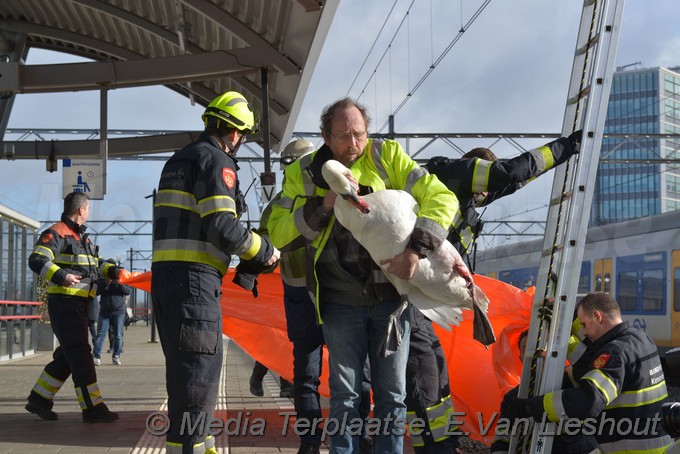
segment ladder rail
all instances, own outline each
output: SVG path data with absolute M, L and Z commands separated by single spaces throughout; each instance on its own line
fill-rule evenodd
M 585 0 L 583 7 L 562 131 L 563 137 L 578 129 L 584 129 L 580 155 L 572 158 L 566 164 L 555 169 L 551 199 L 533 306 L 528 339 L 518 397 L 524 398 L 561 389 L 563 372 L 570 333 L 592 199 L 613 71 L 624 0 Z M 531 436 L 531 447 L 529 451 L 524 450 L 528 438 L 516 434 L 511 437 L 510 452 L 515 452 L 519 446 L 523 452 L 539 453 L 551 451 L 552 437 L 546 435 L 555 431 L 554 423 L 544 427 L 534 424 Z

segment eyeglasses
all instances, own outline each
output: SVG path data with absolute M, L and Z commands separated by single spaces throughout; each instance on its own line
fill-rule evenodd
M 364 140 L 367 135 L 367 131 L 362 132 L 346 133 L 339 134 L 335 134 L 331 132 L 330 133 L 333 137 L 340 141 L 349 142 L 353 137 L 357 142 Z

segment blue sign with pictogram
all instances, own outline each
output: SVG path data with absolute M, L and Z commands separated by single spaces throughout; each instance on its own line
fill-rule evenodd
M 92 199 L 103 200 L 103 161 L 96 159 L 64 159 L 62 169 L 62 198 L 72 192 L 79 192 L 86 193 Z

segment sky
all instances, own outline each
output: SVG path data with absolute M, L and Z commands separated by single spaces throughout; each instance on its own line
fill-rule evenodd
M 382 132 L 388 114 L 408 98 L 395 117 L 395 131 L 402 133 L 462 132 L 559 133 L 562 124 L 582 2 L 557 0 L 491 1 L 458 39 L 459 31 L 483 4 L 483 0 L 407 0 L 373 2 L 342 0 L 338 7 L 295 126 L 295 132 L 317 132 L 322 108 L 347 94 L 365 103 L 374 120 L 369 132 Z M 617 66 L 640 62 L 643 67 L 680 66 L 680 3 L 676 0 L 627 0 L 625 5 L 616 62 Z M 189 100 L 161 86 L 109 91 L 109 125 L 111 129 L 201 130 L 201 106 L 191 106 Z M 61 172 L 47 173 L 44 161 L 0 161 L 0 203 L 38 221 L 58 220 L 62 209 Z M 144 198 L 156 187 L 163 162 L 114 161 L 109 163 L 108 192 L 103 201 L 92 201 L 90 220 L 151 220 L 151 202 Z M 99 128 L 99 92 L 66 93 L 17 95 L 8 128 Z M 484 214 L 484 219 L 545 220 L 545 207 L 552 182 L 552 173 L 539 178 L 517 194 L 495 203 Z M 121 238 L 106 236 L 96 238 L 103 255 L 127 261 L 130 249 L 149 255 L 151 245 L 150 237 L 126 235 Z M 455 142 L 464 150 L 487 145 L 501 158 L 517 155 L 518 150 L 506 142 L 495 143 L 495 138 Z M 69 57 L 36 50 L 29 53 L 27 64 L 70 61 Z M 458 156 L 457 152 L 441 141 L 424 150 L 419 158 L 437 155 Z M 262 169 L 244 163 L 238 177 L 250 183 Z M 259 219 L 258 200 L 250 193 L 248 200 L 251 220 Z M 425 142 L 414 140 L 402 144 L 413 153 Z M 544 144 L 541 140 L 521 142 L 528 149 Z M 498 244 L 503 238 L 488 238 L 480 247 Z M 405 12 L 412 5 L 406 21 Z

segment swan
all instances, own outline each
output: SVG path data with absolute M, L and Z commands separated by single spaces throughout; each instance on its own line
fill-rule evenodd
M 361 196 L 357 194 L 356 181 L 347 167 L 335 160 L 329 160 L 322 166 L 322 174 L 329 187 L 339 196 L 334 203 L 334 213 L 338 222 L 352 233 L 357 240 L 368 252 L 400 294 L 431 320 L 447 330 L 451 331 L 451 325 L 458 326 L 462 318 L 462 309 L 474 311 L 473 338 L 487 346 L 496 340 L 487 315 L 489 300 L 480 288 L 475 285 L 471 274 L 460 255 L 449 241 L 445 241 L 439 248 L 420 260 L 411 279 L 403 280 L 388 272 L 388 264 L 381 265 L 382 261 L 391 259 L 405 250 L 416 222 L 416 213 L 420 210 L 417 201 L 406 191 L 388 189 Z

